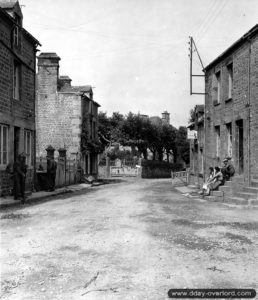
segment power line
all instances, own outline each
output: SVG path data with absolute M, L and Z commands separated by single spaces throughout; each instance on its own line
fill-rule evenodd
M 200 41 L 202 40 L 205 34 L 209 28 L 215 21 L 219 15 L 223 10 L 226 5 L 227 5 L 228 1 L 226 0 L 225 1 L 223 5 L 222 5 L 220 9 L 217 13 L 213 18 L 210 23 L 207 27 L 205 31 L 203 32 L 202 37 L 198 40 Z
M 205 32 L 206 32 L 209 27 L 211 23 L 214 18 L 214 16 L 217 16 L 219 12 L 220 12 L 223 7 L 225 3 L 225 2 L 218 2 L 217 1 L 218 5 L 214 6 L 214 11 L 211 10 L 209 13 L 208 18 L 207 18 L 205 23 L 199 31 L 196 36 L 197 41 Z M 226 1 L 228 0 L 224 0 Z

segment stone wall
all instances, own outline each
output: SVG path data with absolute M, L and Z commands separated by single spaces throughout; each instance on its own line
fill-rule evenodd
M 207 172 L 209 166 L 221 165 L 223 158 L 229 155 L 227 147 L 228 145 L 228 139 L 227 124 L 231 123 L 232 129 L 232 161 L 236 168 L 237 173 L 242 173 L 248 182 L 248 178 L 258 174 L 258 153 L 257 149 L 258 145 L 258 137 L 257 133 L 258 125 L 258 105 L 257 103 L 258 89 L 257 81 L 258 77 L 257 69 L 258 71 L 258 40 L 257 35 L 251 39 L 243 43 L 237 48 L 215 64 L 212 68 L 208 68 L 206 72 L 206 90 L 205 105 L 206 109 L 205 122 L 205 133 L 206 137 L 205 146 L 205 168 Z M 241 170 L 239 146 L 239 124 L 243 121 L 243 173 Z M 228 65 L 232 63 L 233 67 L 233 79 L 232 100 L 228 96 Z M 216 88 L 216 77 L 215 75 L 219 70 L 221 74 L 221 99 L 220 103 L 215 103 L 217 91 Z M 216 139 L 215 126 L 219 126 L 220 130 L 220 148 L 219 155 L 216 155 Z
M 29 166 L 26 188 L 28 190 L 32 190 L 33 186 L 35 137 L 35 54 L 36 44 L 35 40 L 20 28 L 19 32 L 20 42 L 17 47 L 12 44 L 12 32 L 14 24 L 13 20 L 9 17 L 0 12 L 0 72 L 0 123 L 8 126 L 8 163 L 13 163 L 17 154 L 24 151 L 24 130 L 31 130 L 32 138 L 32 165 Z M 11 176 L 6 171 L 7 164 L 0 166 L 0 194 L 4 195 L 10 193 L 13 187 Z M 15 62 L 19 67 L 20 80 L 19 95 L 19 99 L 13 99 L 13 73 Z M 14 137 L 15 128 L 19 130 L 19 141 L 15 154 Z
M 142 160 L 141 163 L 142 170 L 141 171 L 141 177 L 144 178 L 170 178 L 171 176 L 171 172 L 181 171 L 182 169 L 182 165 L 180 164 L 173 163 L 169 163 L 162 161 Z
M 80 152 L 80 140 L 81 124 L 82 120 L 81 115 L 81 108 L 82 102 L 80 94 L 65 92 L 58 92 L 57 88 L 58 88 L 59 59 L 58 55 L 50 54 L 48 59 L 44 55 L 44 59 L 39 56 L 38 85 L 37 110 L 37 156 L 43 156 L 48 145 L 52 145 L 56 149 L 65 147 L 67 150 L 67 156 L 70 157 L 76 155 L 76 153 Z

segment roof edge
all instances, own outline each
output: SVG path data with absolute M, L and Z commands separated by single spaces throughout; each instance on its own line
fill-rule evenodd
M 246 41 L 253 35 L 258 32 L 258 24 L 257 24 L 254 26 L 246 33 L 234 43 L 223 52 L 209 64 L 203 69 L 203 71 L 207 71 L 209 69 L 215 64 L 221 60 L 232 51 L 237 47 Z

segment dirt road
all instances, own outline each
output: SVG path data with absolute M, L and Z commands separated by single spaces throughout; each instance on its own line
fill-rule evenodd
M 141 180 L 101 186 L 79 195 L 71 195 L 20 209 L 1 211 L 1 271 L 2 293 L 1 299 L 27 300 L 46 299 L 156 299 L 167 299 L 167 293 L 170 288 L 258 288 L 258 209 L 239 208 L 184 197 L 174 191 L 169 180 Z

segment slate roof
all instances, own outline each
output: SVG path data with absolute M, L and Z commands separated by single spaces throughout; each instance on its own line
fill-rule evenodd
M 235 49 L 239 47 L 252 36 L 258 33 L 258 24 L 257 24 L 253 27 L 245 34 L 228 48 L 220 55 L 204 68 L 204 71 L 206 71 L 212 67 L 227 56 L 232 53 Z

